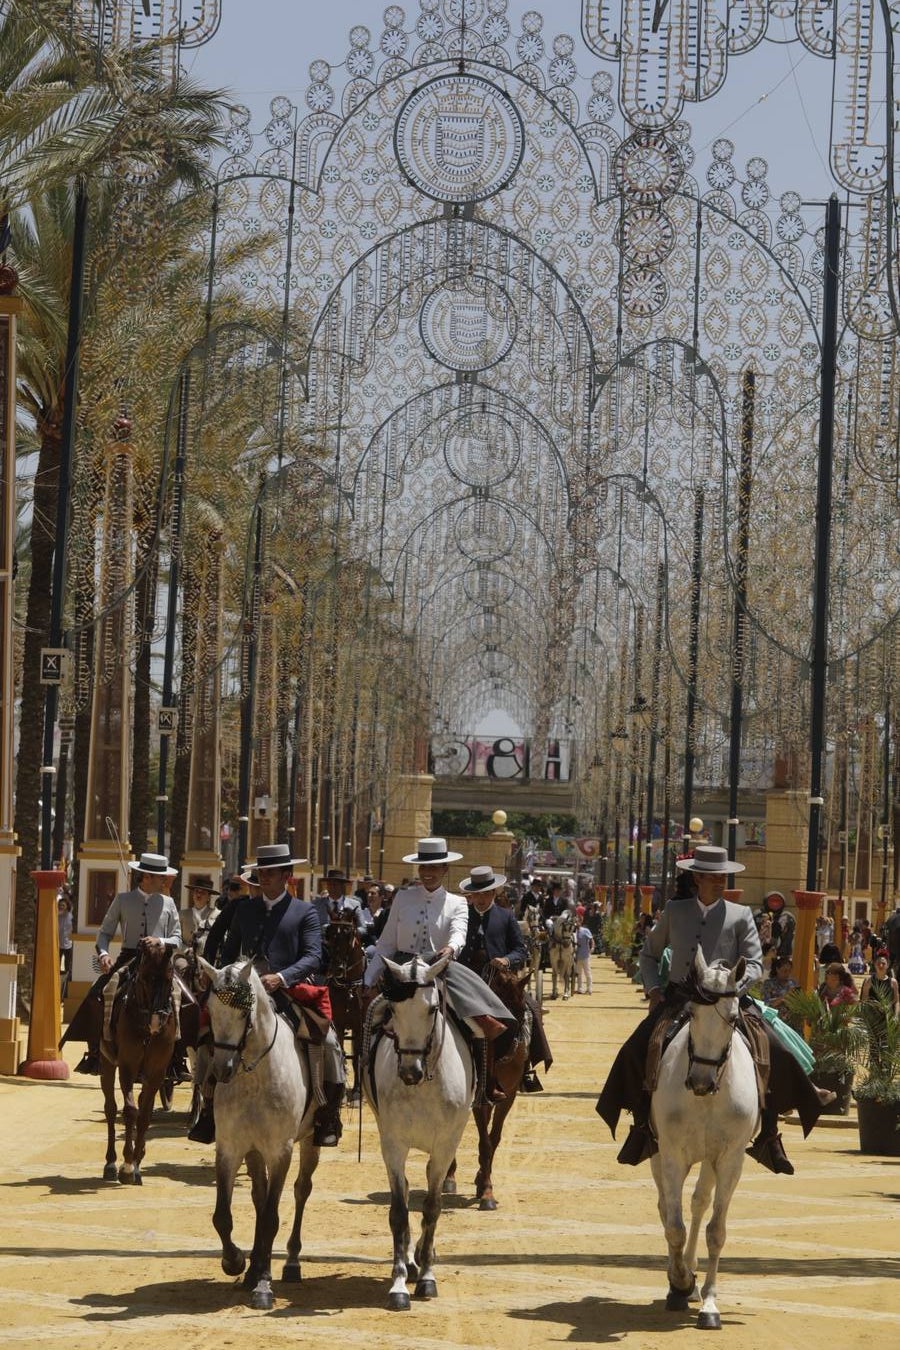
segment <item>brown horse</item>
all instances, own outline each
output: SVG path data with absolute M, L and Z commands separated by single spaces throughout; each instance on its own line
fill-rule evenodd
M 168 1070 L 176 1037 L 177 1019 L 173 1001 L 173 947 L 156 938 L 146 937 L 139 942 L 138 951 L 127 977 L 121 978 L 114 1005 L 112 1032 L 114 1043 L 104 1038 L 101 1043 L 101 1079 L 108 1138 L 103 1180 L 142 1185 L 140 1166 L 145 1152 L 145 1139 L 155 1098 Z M 122 1166 L 117 1172 L 115 1129 L 117 1109 L 115 1081 L 117 1067 L 123 1098 L 123 1116 L 125 1131 Z M 134 1100 L 133 1088 L 138 1080 L 142 1085 L 137 1107 Z
M 326 959 L 325 978 L 331 1002 L 333 1024 L 341 1047 L 348 1030 L 351 1037 L 351 1049 L 354 1072 L 353 1087 L 348 1093 L 348 1099 L 355 1100 L 360 1093 L 360 1058 L 364 1017 L 362 1005 L 363 986 L 362 981 L 366 966 L 366 958 L 354 921 L 337 919 L 330 923 L 323 933 Z
M 500 1041 L 501 1053 L 494 1061 L 494 1080 L 506 1096 L 498 1102 L 476 1100 L 472 1110 L 478 1132 L 479 1150 L 479 1167 L 474 1183 L 480 1211 L 494 1211 L 497 1207 L 492 1185 L 492 1163 L 501 1140 L 504 1123 L 513 1105 L 528 1066 L 530 1033 L 530 1014 L 526 1009 L 525 984 L 531 974 L 529 969 L 517 972 L 500 967 L 488 966 L 484 973 L 486 981 L 503 1003 L 518 1020 L 519 1030 L 512 1044 L 505 1049 Z M 456 1194 L 456 1159 L 453 1160 L 442 1188 L 445 1194 Z

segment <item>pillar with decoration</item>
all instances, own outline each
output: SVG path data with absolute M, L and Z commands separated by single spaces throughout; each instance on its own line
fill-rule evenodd
M 219 523 L 209 527 L 199 566 L 195 568 L 198 610 L 194 667 L 191 737 L 191 756 L 184 856 L 180 861 L 183 885 L 187 888 L 194 876 L 210 875 L 218 888 L 221 880 L 223 865 L 220 848 L 221 804 L 221 733 L 220 716 L 224 530 Z
M 17 848 L 14 831 L 13 800 L 14 759 L 13 728 L 14 690 L 14 645 L 15 447 L 16 323 L 23 302 L 13 294 L 18 280 L 13 268 L 0 263 L 0 1074 L 15 1074 L 19 1058 L 19 1023 L 16 1013 L 18 969 L 22 959 L 13 941 Z

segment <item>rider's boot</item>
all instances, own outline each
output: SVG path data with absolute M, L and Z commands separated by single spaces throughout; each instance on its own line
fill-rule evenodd
M 188 1131 L 187 1138 L 193 1142 L 208 1144 L 215 1142 L 216 1135 L 214 1111 L 214 1094 L 203 1098 L 198 1118 L 193 1127 Z
M 544 1090 L 542 1085 L 533 1067 L 528 1067 L 526 1071 L 521 1083 L 520 1090 L 524 1093 L 538 1093 Z
M 650 1109 L 649 1094 L 643 1092 L 641 1104 L 633 1111 L 632 1123 L 627 1137 L 617 1157 L 617 1161 L 623 1164 L 635 1166 L 648 1159 L 658 1151 L 658 1144 L 649 1126 L 649 1115 Z
M 777 1128 L 777 1113 L 768 1107 L 762 1112 L 760 1133 L 746 1152 L 753 1159 L 776 1174 L 793 1175 L 795 1170 L 786 1155 L 781 1136 Z
M 91 1075 L 99 1075 L 101 1066 L 99 1042 L 90 1041 L 87 1046 L 82 1058 L 73 1070 L 77 1073 Z
M 324 1083 L 325 1103 L 318 1107 L 314 1119 L 314 1127 L 313 1144 L 318 1147 L 336 1147 L 342 1135 L 342 1124 L 340 1116 L 340 1109 L 344 1093 L 344 1082 L 326 1082 Z
M 179 1041 L 175 1045 L 170 1066 L 170 1073 L 175 1083 L 180 1084 L 192 1082 L 192 1075 L 187 1062 L 186 1054 L 183 1044 Z
M 485 1065 L 485 1098 L 488 1103 L 499 1103 L 507 1100 L 507 1094 L 500 1086 L 495 1074 L 495 1055 L 493 1041 L 485 1039 L 484 1043 Z

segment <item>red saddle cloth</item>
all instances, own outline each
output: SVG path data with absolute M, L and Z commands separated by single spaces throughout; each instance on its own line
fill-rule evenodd
M 332 1009 L 329 991 L 326 986 L 317 986 L 301 982 L 287 988 L 286 992 L 292 1000 L 302 1007 L 310 1008 L 328 1021 L 332 1020 Z

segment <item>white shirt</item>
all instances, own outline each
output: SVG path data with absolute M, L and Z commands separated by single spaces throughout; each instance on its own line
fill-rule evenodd
M 446 891 L 443 886 L 429 892 L 420 884 L 396 891 L 387 920 L 365 974 L 365 985 L 373 985 L 384 970 L 384 956 L 391 958 L 399 951 L 425 956 L 446 947 L 451 947 L 456 958 L 465 944 L 468 925 L 468 905 L 463 897 Z

